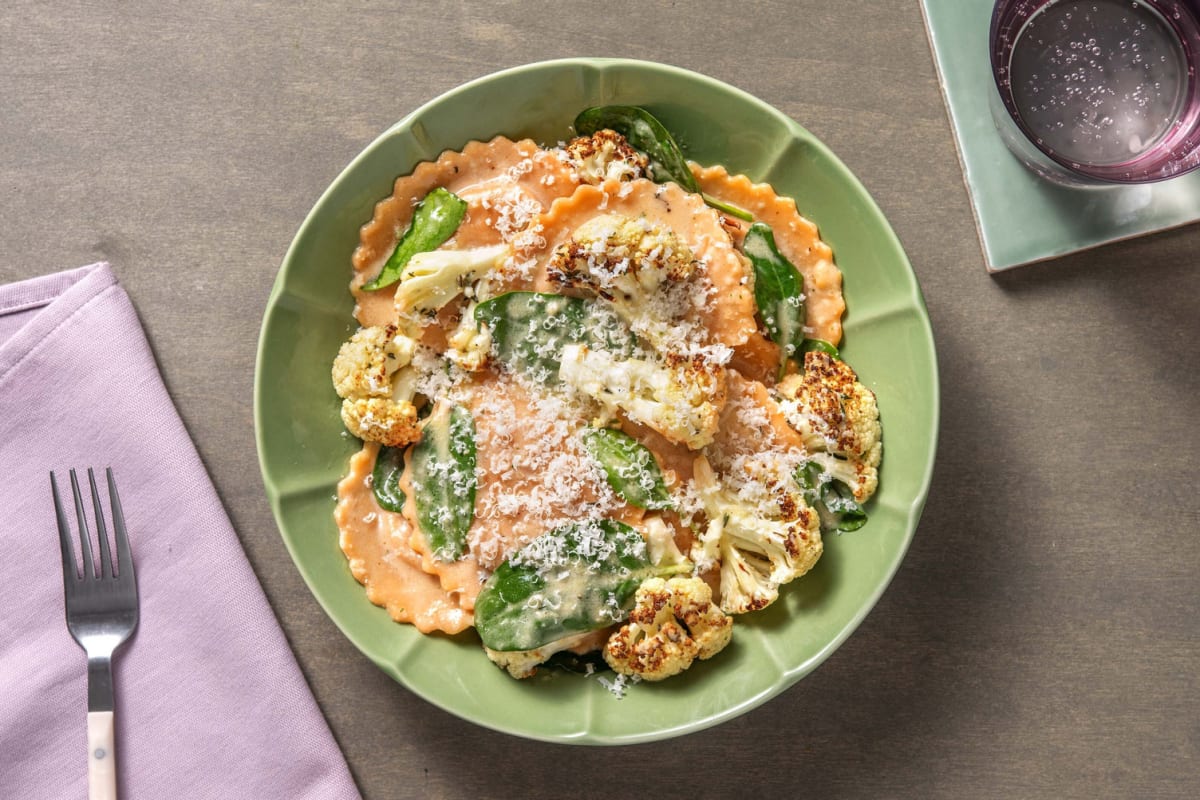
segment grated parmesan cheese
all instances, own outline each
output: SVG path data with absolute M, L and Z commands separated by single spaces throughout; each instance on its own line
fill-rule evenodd
M 623 699 L 629 687 L 641 682 L 641 677 L 637 675 L 627 675 L 618 673 L 611 679 L 605 677 L 601 675 L 597 678 L 597 682 L 602 686 L 617 699 Z

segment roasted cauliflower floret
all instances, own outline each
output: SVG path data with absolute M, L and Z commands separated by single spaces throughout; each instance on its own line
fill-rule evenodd
M 420 438 L 416 407 L 410 402 L 398 402 L 388 398 L 344 399 L 341 411 L 342 420 L 351 434 L 365 441 L 374 441 L 390 447 L 397 447 L 409 444 Z
M 416 342 L 411 338 L 398 332 L 396 325 L 363 327 L 341 346 L 332 368 L 332 380 L 337 394 L 343 398 L 341 413 L 344 424 L 352 434 L 365 441 L 376 441 L 388 446 L 400 446 L 418 440 L 417 411 L 413 402 L 414 371 L 409 365 L 415 352 Z
M 332 377 L 335 389 L 340 397 L 386 397 L 392 394 L 392 378 L 396 372 L 410 363 L 417 343 L 407 336 L 398 334 L 397 325 L 362 327 L 347 341 L 342 345 L 332 367 Z
M 804 574 L 817 562 L 823 549 L 817 512 L 806 504 L 800 491 L 792 482 L 766 478 L 760 488 L 769 501 L 749 503 L 736 492 L 722 485 L 706 459 L 702 455 L 694 463 L 694 484 L 709 524 L 692 549 L 692 560 L 701 568 L 720 563 L 720 606 L 725 612 L 735 614 L 758 610 L 777 600 L 779 587 Z
M 701 579 L 694 577 L 677 577 L 667 580 L 652 577 L 641 584 L 635 595 L 635 604 L 628 621 L 608 639 L 603 652 L 604 660 L 618 673 L 656 682 L 688 669 L 696 659 L 708 659 L 723 649 L 731 641 L 733 620 L 712 602 L 711 588 Z
M 805 447 L 830 475 L 848 486 L 859 504 L 873 495 L 878 485 L 878 467 L 881 456 L 881 428 L 875 395 L 860 382 L 850 366 L 824 352 L 815 351 L 804 354 L 804 373 L 788 376 L 779 384 L 780 406 L 790 426 L 804 437 Z
M 402 317 L 414 312 L 434 313 L 463 292 L 464 288 L 497 268 L 510 253 L 508 245 L 501 244 L 464 250 L 437 250 L 415 254 L 406 267 L 396 290 L 395 307 Z
M 613 414 L 618 408 L 631 420 L 650 427 L 671 441 L 696 450 L 712 442 L 719 423 L 720 412 L 726 397 L 726 382 L 724 368 L 705 361 L 702 357 L 668 353 L 659 361 L 634 358 L 622 359 L 608 352 L 590 349 L 585 345 L 570 345 L 564 348 L 558 376 L 565 383 L 599 402 Z
M 687 281 L 695 269 L 696 261 L 692 251 L 670 229 L 641 218 L 636 218 L 615 214 L 606 214 L 592 218 L 575 230 L 571 238 L 556 249 L 548 266 L 548 278 L 561 287 L 586 290 L 617 304 L 636 304 L 666 283 Z
M 812 351 L 804 355 L 804 373 L 787 376 L 777 387 L 783 398 L 781 405 L 794 428 L 805 437 L 805 443 L 808 450 L 827 451 L 848 457 L 861 457 L 868 454 L 880 441 L 879 412 L 874 394 L 857 380 L 856 374 L 849 365 L 824 352 Z
M 574 168 L 581 182 L 598 185 L 607 180 L 625 181 L 646 176 L 649 160 L 629 145 L 624 136 L 610 129 L 602 129 L 589 136 L 577 137 L 568 142 L 564 150 L 565 159 Z

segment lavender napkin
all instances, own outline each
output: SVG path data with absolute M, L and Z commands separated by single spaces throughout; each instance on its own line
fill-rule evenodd
M 132 305 L 107 264 L 97 264 L 0 288 L 0 798 L 84 798 L 86 794 L 86 659 L 65 628 L 59 550 L 47 473 L 75 467 L 113 467 L 127 518 L 141 597 L 140 627 L 115 660 L 117 748 L 120 793 L 126 798 L 358 798 L 344 761 L 320 713 L 163 384 Z

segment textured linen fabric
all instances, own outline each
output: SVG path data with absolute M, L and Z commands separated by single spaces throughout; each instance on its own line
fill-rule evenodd
M 0 288 L 0 651 L 0 798 L 86 798 L 86 659 L 65 626 L 61 563 L 48 474 L 53 469 L 67 488 L 67 469 L 95 467 L 103 489 L 103 467 L 113 467 L 127 521 L 141 598 L 139 629 L 115 657 L 118 790 L 126 798 L 358 798 L 345 762 L 311 694 L 160 377 L 134 308 L 107 264 L 97 264 Z

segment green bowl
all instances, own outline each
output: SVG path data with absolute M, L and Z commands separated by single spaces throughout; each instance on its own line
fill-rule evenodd
M 265 488 L 287 548 L 316 599 L 348 638 L 386 673 L 428 701 L 473 723 L 524 737 L 565 743 L 622 744 L 668 738 L 726 721 L 778 694 L 815 668 L 849 636 L 876 602 L 897 569 L 916 528 L 929 485 L 937 437 L 939 394 L 932 334 L 917 281 L 892 229 L 861 184 L 823 144 L 785 115 L 740 90 L 685 70 L 652 63 L 610 59 L 572 59 L 533 64 L 490 75 L 457 88 L 411 113 L 369 145 L 328 188 L 299 229 L 281 267 L 266 309 L 258 353 L 255 388 L 256 435 Z M 372 217 L 374 203 L 390 194 L 393 180 L 441 152 L 500 134 L 552 143 L 569 137 L 572 118 L 586 106 L 628 103 L 647 107 L 674 132 L 690 158 L 770 183 L 819 226 L 844 274 L 847 305 L 843 354 L 876 393 L 884 425 L 884 452 L 879 491 L 868 507 L 870 522 L 856 533 L 828 536 L 824 555 L 815 570 L 785 588 L 779 601 L 764 611 L 737 618 L 733 643 L 721 654 L 664 683 L 634 685 L 619 699 L 594 677 L 547 670 L 526 681 L 514 681 L 485 657 L 473 632 L 457 636 L 425 636 L 369 603 L 340 550 L 333 518 L 335 486 L 359 444 L 344 432 L 328 371 L 340 344 L 356 328 L 347 287 L 360 226 Z

